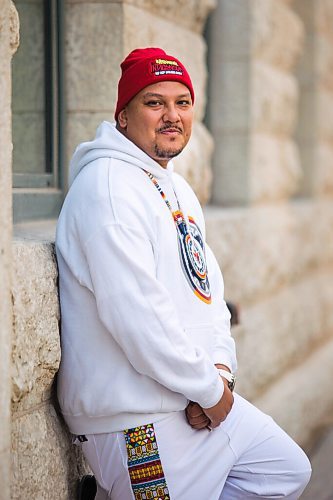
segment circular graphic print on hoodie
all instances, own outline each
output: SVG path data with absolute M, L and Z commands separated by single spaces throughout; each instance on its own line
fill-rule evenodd
M 178 243 L 181 262 L 183 271 L 190 286 L 199 299 L 207 303 L 211 303 L 211 297 L 210 286 L 208 278 L 206 261 L 203 238 L 199 229 L 192 217 L 188 217 L 188 224 L 186 224 L 182 212 L 178 211 L 173 213 L 178 235 Z

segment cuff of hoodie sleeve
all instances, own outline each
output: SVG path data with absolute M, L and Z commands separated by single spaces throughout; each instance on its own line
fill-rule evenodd
M 213 359 L 214 365 L 218 364 L 222 364 L 228 367 L 233 374 L 237 369 L 237 363 L 230 357 L 224 353 L 220 353 L 219 351 L 216 351 L 213 356 Z
M 223 395 L 224 391 L 224 384 L 221 376 L 220 376 L 217 371 L 217 375 L 216 384 L 214 390 L 214 392 L 208 400 L 206 396 L 202 401 L 198 401 L 198 402 L 202 408 L 210 408 L 214 406 L 219 402 Z

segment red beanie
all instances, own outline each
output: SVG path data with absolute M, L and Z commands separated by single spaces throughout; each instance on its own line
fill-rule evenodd
M 194 92 L 191 80 L 187 71 L 181 62 L 174 57 L 166 54 L 165 51 L 159 48 L 146 48 L 142 49 L 135 49 L 129 54 L 121 64 L 122 74 L 118 84 L 118 97 L 115 115 L 115 119 L 117 120 L 119 112 L 123 109 L 134 96 L 147 86 L 162 81 L 176 81 L 184 84 L 190 91 L 193 103 L 194 101 Z

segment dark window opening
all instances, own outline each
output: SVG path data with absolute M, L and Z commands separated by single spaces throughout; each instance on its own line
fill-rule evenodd
M 13 193 L 14 221 L 56 217 L 62 203 L 62 179 L 61 172 L 63 144 L 62 146 L 64 108 L 63 103 L 63 73 L 62 48 L 63 6 L 61 0 L 17 0 L 15 4 L 20 18 L 20 45 L 13 60 L 12 73 L 12 85 L 13 91 L 12 102 L 13 152 Z

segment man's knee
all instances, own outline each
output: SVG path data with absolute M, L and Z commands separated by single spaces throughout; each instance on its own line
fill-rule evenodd
M 287 470 L 275 478 L 276 487 L 275 488 L 275 496 L 272 498 L 284 498 L 292 500 L 298 499 L 306 487 L 310 479 L 312 471 L 311 465 L 307 457 L 303 451 L 300 448 L 298 455 L 293 462 L 291 470 Z
M 286 461 L 281 456 L 281 461 L 276 461 L 273 468 L 267 467 L 267 471 L 259 473 L 254 471 L 243 474 L 239 473 L 228 478 L 221 496 L 219 500 L 240 500 L 244 498 L 259 499 L 279 499 L 297 500 L 305 489 L 311 477 L 311 465 L 305 453 L 295 444 L 293 452 Z
M 286 498 L 294 499 L 298 499 L 306 487 L 309 482 L 312 472 L 311 465 L 308 459 L 304 453 L 304 465 L 302 469 L 298 468 L 293 471 L 290 475 L 290 482 L 285 482 L 286 486 L 289 490 L 286 491 Z

